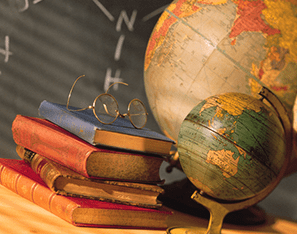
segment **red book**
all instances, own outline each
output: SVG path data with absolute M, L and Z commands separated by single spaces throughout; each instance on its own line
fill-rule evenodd
M 45 119 L 17 115 L 12 125 L 12 130 L 14 141 L 19 145 L 52 160 L 73 170 L 86 177 L 113 180 L 121 180 L 137 182 L 152 183 L 160 183 L 159 169 L 163 161 L 162 157 L 119 151 L 115 151 L 99 148 L 92 145 L 62 128 Z
M 96 200 L 81 198 L 68 197 L 56 194 L 48 188 L 38 175 L 34 172 L 28 164 L 22 160 L 0 158 L 0 183 L 4 186 L 23 197 L 31 201 L 68 222 L 76 226 L 105 227 L 137 228 L 146 229 L 166 229 L 167 227 L 165 222 L 166 218 L 172 213 L 167 211 L 154 209 L 143 208 L 113 203 L 104 202 Z

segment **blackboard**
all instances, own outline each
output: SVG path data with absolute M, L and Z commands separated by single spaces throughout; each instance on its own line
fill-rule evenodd
M 82 107 L 90 105 L 96 96 L 104 92 L 109 85 L 116 81 L 126 82 L 130 86 L 114 86 L 112 93 L 118 100 L 121 112 L 126 112 L 129 101 L 137 97 L 145 103 L 149 113 L 149 117 L 147 127 L 156 131 L 160 131 L 149 108 L 143 84 L 143 65 L 146 46 L 152 30 L 161 13 L 171 1 L 167 0 L 157 0 L 153 1 L 123 0 L 119 1 L 101 0 L 5 0 L 0 2 L 0 76 L 1 134 L 0 139 L 1 157 L 10 158 L 18 158 L 15 152 L 15 146 L 11 132 L 11 124 L 17 114 L 32 116 L 38 116 L 38 107 L 42 100 L 66 104 L 68 94 L 72 84 L 79 75 L 86 75 L 77 84 L 71 99 L 71 105 Z

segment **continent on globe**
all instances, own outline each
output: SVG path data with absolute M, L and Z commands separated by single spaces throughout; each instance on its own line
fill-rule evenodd
M 234 152 L 233 152 L 229 150 L 221 149 L 223 150 L 216 151 L 210 150 L 207 154 L 206 162 L 218 166 L 222 172 L 222 175 L 227 178 L 229 178 L 237 173 L 238 169 L 239 156 L 237 159 L 235 159 L 233 158 Z
M 264 33 L 268 35 L 273 35 L 281 32 L 277 29 L 273 29 L 270 25 L 266 24 L 262 18 L 261 19 L 262 11 L 267 8 L 265 4 L 262 0 L 252 1 L 240 0 L 236 0 L 238 1 L 233 1 L 238 4 L 237 16 L 238 15 L 236 20 L 235 20 L 229 36 L 230 38 L 234 38 L 241 34 L 241 33 L 245 31 L 248 32 L 260 32 Z M 234 44 L 234 42 L 231 43 Z
M 249 95 L 238 93 L 227 93 L 209 97 L 201 102 L 192 109 L 186 117 L 181 126 L 178 138 L 178 150 L 180 162 L 183 170 L 191 182 L 199 189 L 214 198 L 231 201 L 235 201 L 247 199 L 255 196 L 265 189 L 269 185 L 277 180 L 285 161 L 287 151 L 286 144 L 285 130 L 277 114 L 269 107 L 260 100 Z
M 162 14 L 153 31 L 149 40 L 145 56 L 144 73 L 145 89 L 152 112 L 162 131 L 172 139 L 177 140 L 181 124 L 188 113 L 200 102 L 210 96 L 227 92 L 238 92 L 248 94 L 256 97 L 262 85 L 274 92 L 285 106 L 291 119 L 293 115 L 292 111 L 297 92 L 297 39 L 296 27 L 297 23 L 297 8 L 296 1 L 284 0 L 220 0 L 214 1 L 174 0 Z

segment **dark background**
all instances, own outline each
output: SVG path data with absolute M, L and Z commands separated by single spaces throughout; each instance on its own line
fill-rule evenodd
M 83 74 L 87 76 L 79 81 L 74 91 L 71 104 L 80 107 L 84 107 L 90 105 L 98 94 L 103 93 L 109 76 L 111 83 L 116 79 L 128 83 L 128 87 L 120 86 L 111 91 L 118 101 L 121 112 L 125 112 L 129 101 L 136 97 L 142 100 L 147 107 L 149 114 L 147 127 L 153 130 L 161 132 L 154 119 L 149 108 L 144 89 L 143 72 L 144 55 L 149 37 L 162 11 L 172 1 L 168 0 L 69 0 L 0 0 L 0 129 L 1 133 L 0 137 L 1 157 L 18 159 L 15 149 L 15 144 L 12 138 L 11 127 L 12 122 L 17 114 L 32 116 L 38 117 L 38 106 L 44 100 L 65 104 L 72 84 L 77 77 Z M 296 182 L 297 176 L 295 174 L 284 179 L 268 198 L 260 203 L 268 212 L 285 217 L 297 220 L 297 187 Z M 165 173 L 166 164 L 164 163 L 160 173 L 167 183 L 184 178 L 184 174 L 176 170 L 170 174 Z M 122 42 L 120 53 L 115 57 L 117 45 Z

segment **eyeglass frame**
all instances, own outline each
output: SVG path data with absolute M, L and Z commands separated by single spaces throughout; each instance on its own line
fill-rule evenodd
M 108 93 L 109 90 L 113 85 L 118 84 L 122 84 L 128 86 L 128 84 L 123 82 L 115 82 L 110 85 L 106 91 L 106 92 L 99 95 L 94 99 L 93 104 L 87 107 L 79 109 L 70 109 L 69 106 L 70 98 L 71 96 L 75 85 L 79 79 L 85 76 L 86 75 L 81 75 L 75 80 L 70 90 L 67 101 L 66 108 L 69 111 L 81 111 L 89 109 L 93 109 L 93 113 L 96 118 L 100 123 L 108 125 L 111 124 L 116 121 L 116 120 L 119 116 L 122 118 L 126 118 L 124 117 L 128 116 L 131 123 L 136 129 L 141 129 L 146 125 L 147 121 L 147 116 L 146 118 L 145 121 L 145 122 L 142 127 L 137 127 L 133 122 L 131 118 L 130 109 L 131 104 L 133 101 L 137 101 L 140 102 L 144 109 L 144 115 L 145 113 L 146 117 L 148 114 L 147 110 L 143 102 L 137 98 L 132 99 L 129 103 L 127 108 L 128 112 L 123 114 L 121 114 L 119 110 L 119 106 L 117 101 L 114 96 Z M 96 102 L 99 97 L 104 96 L 102 95 L 106 95 L 111 97 L 115 101 L 117 108 L 116 115 L 113 121 L 106 123 L 101 120 L 100 119 L 96 113 L 95 108 Z M 106 109 L 105 105 L 104 108 Z M 107 111 L 106 111 L 107 113 L 109 112 Z

